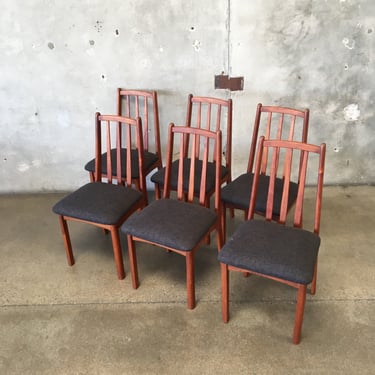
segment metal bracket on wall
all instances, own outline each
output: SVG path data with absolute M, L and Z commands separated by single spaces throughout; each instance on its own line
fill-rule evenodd
M 215 75 L 215 89 L 228 89 L 231 91 L 236 91 L 243 90 L 244 84 L 244 77 L 230 77 L 227 75 L 222 74 L 220 75 Z

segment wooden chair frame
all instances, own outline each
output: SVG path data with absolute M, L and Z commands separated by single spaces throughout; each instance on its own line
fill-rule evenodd
M 254 172 L 254 164 L 258 138 L 262 135 L 267 139 L 283 139 L 291 141 L 297 140 L 295 138 L 296 122 L 297 118 L 301 119 L 302 124 L 301 137 L 300 142 L 307 143 L 308 130 L 309 124 L 309 109 L 302 110 L 280 106 L 265 106 L 258 102 L 255 118 L 246 173 L 250 174 Z M 224 241 L 225 243 L 226 229 L 226 210 L 228 207 L 231 211 L 231 216 L 233 216 L 234 209 L 243 210 L 244 212 L 244 217 L 246 218 L 248 214 L 248 208 L 245 210 L 237 205 L 222 200 L 221 217 L 224 236 Z M 264 174 L 268 161 L 268 155 L 266 151 L 262 160 L 262 173 Z M 262 120 L 263 116 L 267 116 L 265 127 L 262 134 L 258 134 L 261 130 Z M 274 131 L 274 125 L 273 120 L 276 115 L 278 118 L 276 132 Z M 288 126 L 287 137 L 284 137 L 284 132 Z M 286 117 L 290 117 L 290 122 L 286 124 Z M 258 214 L 264 215 L 264 212 L 257 211 Z M 277 215 L 273 219 L 278 220 Z
M 324 143 L 319 146 L 300 142 L 276 140 L 266 140 L 261 136 L 258 147 L 257 160 L 251 195 L 247 220 L 254 220 L 257 189 L 259 180 L 259 176 L 262 172 L 262 160 L 264 155 L 271 147 L 276 150 L 273 154 L 268 195 L 267 206 L 265 217 L 267 221 L 273 220 L 272 210 L 273 200 L 273 185 L 275 181 L 279 159 L 280 148 L 287 149 L 284 165 L 284 175 L 285 180 L 282 201 L 282 209 L 278 221 L 281 225 L 285 225 L 287 214 L 288 184 L 291 172 L 292 152 L 295 150 L 301 152 L 301 159 L 299 173 L 300 181 L 298 195 L 295 206 L 293 226 L 297 228 L 302 228 L 304 191 L 306 183 L 306 175 L 309 153 L 314 153 L 319 156 L 319 160 L 316 189 L 314 221 L 313 232 L 319 236 L 324 172 L 326 145 Z M 297 289 L 297 300 L 295 318 L 293 333 L 293 343 L 297 344 L 300 342 L 307 288 L 307 285 L 293 282 L 265 274 L 254 272 L 250 270 L 236 267 L 220 262 L 221 268 L 222 304 L 222 318 L 225 323 L 229 321 L 229 271 L 237 271 L 246 274 L 253 274 L 279 282 L 293 287 Z M 311 294 L 315 294 L 316 290 L 317 276 L 317 262 L 316 260 L 313 278 L 311 285 Z
M 147 201 L 147 194 L 145 178 L 143 167 L 143 151 L 142 126 L 140 117 L 134 119 L 113 115 L 102 115 L 96 112 L 95 119 L 95 140 L 96 144 L 95 149 L 95 173 L 93 176 L 94 180 L 92 183 L 100 182 L 105 178 L 108 184 L 115 182 L 120 185 L 131 187 L 133 183 L 131 167 L 131 152 L 133 140 L 131 128 L 134 128 L 139 161 L 139 188 L 142 193 L 142 198 L 127 212 L 123 215 L 119 221 L 114 224 L 103 224 L 92 221 L 64 215 L 59 215 L 59 219 L 65 247 L 68 265 L 71 266 L 75 264 L 67 222 L 72 221 L 87 223 L 101 228 L 111 233 L 114 255 L 118 279 L 123 279 L 125 276 L 121 245 L 119 234 L 119 228 L 132 213 L 144 207 Z M 111 123 L 116 123 L 116 145 L 117 171 L 115 179 L 113 175 L 115 171 L 112 170 L 112 156 L 110 152 L 107 153 L 107 173 L 104 177 L 101 170 L 102 166 L 101 160 L 101 156 L 103 152 L 102 145 L 105 144 L 107 148 L 111 148 Z M 123 132 L 122 127 L 126 125 L 126 143 L 127 153 L 126 178 L 121 175 L 122 158 L 120 152 L 122 145 L 122 136 Z M 103 123 L 106 128 L 106 138 L 102 140 Z
M 184 177 L 184 165 L 182 156 L 179 159 L 179 166 L 177 196 L 177 200 L 184 204 L 188 202 L 195 205 L 198 203 L 193 203 L 194 199 L 198 199 L 199 205 L 206 206 L 206 196 L 205 191 L 207 179 L 206 174 L 207 165 L 210 153 L 208 139 L 214 140 L 214 157 L 216 170 L 215 197 L 215 210 L 217 215 L 217 219 L 195 245 L 191 250 L 187 251 L 177 248 L 163 245 L 157 242 L 149 240 L 127 233 L 128 247 L 133 289 L 138 288 L 139 284 L 138 271 L 135 247 L 135 242 L 142 242 L 158 246 L 181 255 L 186 258 L 186 274 L 187 304 L 189 309 L 193 309 L 196 305 L 195 292 L 194 269 L 194 255 L 199 246 L 212 231 L 216 230 L 217 234 L 218 251 L 222 246 L 222 233 L 220 225 L 220 217 L 219 213 L 220 205 L 220 190 L 221 182 L 219 177 L 221 164 L 220 160 L 221 150 L 221 131 L 214 132 L 204 129 L 176 126 L 170 123 L 169 132 L 165 179 L 163 193 L 163 199 L 175 199 L 170 197 L 171 191 L 170 186 L 172 161 L 174 153 L 174 145 L 176 135 L 180 136 L 179 149 L 180 155 L 188 156 L 185 140 L 187 136 L 191 137 L 190 161 L 190 172 L 189 183 L 187 191 L 183 188 Z M 200 193 L 198 197 L 195 197 L 194 181 L 195 181 L 195 159 L 200 157 L 198 150 L 199 150 L 200 138 L 205 138 L 203 156 L 203 168 L 200 183 Z M 156 200 L 150 204 L 150 208 L 153 204 L 157 205 L 162 200 Z M 181 227 L 181 232 L 185 229 Z

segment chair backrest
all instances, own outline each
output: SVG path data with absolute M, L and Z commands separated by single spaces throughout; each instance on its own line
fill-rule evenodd
M 222 134 L 220 130 L 214 131 L 186 126 L 175 126 L 172 122 L 169 127 L 168 138 L 168 143 L 166 159 L 166 167 L 163 198 L 170 198 L 172 163 L 174 158 L 178 159 L 177 199 L 192 202 L 194 198 L 197 184 L 199 184 L 199 194 L 198 199 L 200 204 L 204 205 L 206 201 L 206 189 L 208 170 L 214 163 L 215 185 L 215 210 L 219 209 L 221 181 L 220 183 L 221 162 L 220 158 L 222 147 Z M 189 147 L 186 154 L 185 145 L 185 141 L 186 137 L 190 137 Z
M 257 144 L 259 136 L 263 136 L 267 139 L 281 139 L 293 141 L 307 142 L 309 119 L 309 109 L 300 110 L 286 107 L 276 106 L 263 106 L 260 102 L 257 107 L 248 162 L 247 172 L 249 173 L 253 172 Z M 268 155 L 266 151 L 263 156 L 262 165 L 262 171 L 265 171 L 268 160 Z
M 134 90 L 121 88 L 117 88 L 117 114 L 121 116 L 132 118 L 141 117 L 143 129 L 143 142 L 144 150 L 156 153 L 161 160 L 160 131 L 159 124 L 159 118 L 157 94 L 156 91 Z
M 185 125 L 187 126 L 200 128 L 216 132 L 221 129 L 223 138 L 223 145 L 222 154 L 225 160 L 225 165 L 231 175 L 232 140 L 232 99 L 224 99 L 209 97 L 194 96 L 189 93 L 187 108 Z
M 293 175 L 298 176 L 299 180 L 297 196 L 294 212 L 293 226 L 301 228 L 303 225 L 303 208 L 305 201 L 305 188 L 308 182 L 315 190 L 315 203 L 313 224 L 313 231 L 319 235 L 323 184 L 326 146 L 324 143 L 319 146 L 300 142 L 284 140 L 266 140 L 263 135 L 259 140 L 257 154 L 252 190 L 249 208 L 248 219 L 253 219 L 254 217 L 257 189 L 260 177 L 262 173 L 262 160 L 264 153 L 268 153 L 270 157 L 271 161 L 268 165 L 267 175 L 269 176 L 269 181 L 266 211 L 266 220 L 270 221 L 272 218 L 274 199 L 274 190 L 276 179 L 283 175 L 283 183 L 280 216 L 278 221 L 282 224 L 286 223 L 290 183 L 293 179 Z M 309 176 L 307 176 L 308 164 L 309 166 Z
M 95 165 L 95 182 L 101 181 L 105 178 L 108 183 L 113 183 L 114 179 L 119 185 L 131 186 L 134 176 L 136 167 L 139 178 L 141 191 L 146 195 L 146 185 L 143 165 L 144 161 L 144 153 L 142 133 L 142 124 L 140 116 L 134 119 L 126 117 L 114 115 L 102 115 L 97 112 L 95 116 L 96 128 Z M 106 166 L 107 172 L 104 178 L 102 172 L 102 155 L 106 153 Z M 126 154 L 125 161 L 121 154 L 121 149 L 126 148 Z M 126 173 L 120 173 L 125 169 Z

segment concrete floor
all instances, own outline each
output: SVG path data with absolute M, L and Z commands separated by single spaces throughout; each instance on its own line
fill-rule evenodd
M 322 243 L 320 254 L 317 295 L 307 299 L 301 345 L 291 345 L 295 303 L 295 289 L 256 277 L 244 278 L 238 273 L 231 275 L 231 320 L 227 325 L 221 322 L 220 289 L 220 276 L 215 243 L 201 248 L 196 255 L 196 280 L 197 308 L 191 312 L 186 309 L 184 258 L 146 245 L 137 247 L 141 285 L 138 290 L 132 290 L 125 241 L 124 246 L 126 279 L 117 281 L 110 238 L 94 227 L 75 223 L 70 226 L 76 263 L 72 268 L 67 265 L 57 217 L 51 211 L 52 206 L 63 194 L 0 196 L 0 235 L 1 241 L 0 264 L 0 374 L 312 374 L 375 374 L 375 233 L 375 187 L 358 187 L 325 187 L 321 233 Z M 229 221 L 228 232 L 241 221 L 239 216 Z

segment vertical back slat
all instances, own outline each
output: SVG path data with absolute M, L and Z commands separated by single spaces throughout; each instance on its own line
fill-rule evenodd
M 298 192 L 295 206 L 294 225 L 296 227 L 302 227 L 303 223 L 303 209 L 305 184 L 306 184 L 307 165 L 309 153 L 308 151 L 301 151 L 302 155 L 302 163 L 301 163 L 299 176 L 300 176 L 298 188 Z
M 204 206 L 205 200 L 205 196 L 207 180 L 207 168 L 209 157 L 209 149 L 210 143 L 209 138 L 204 137 L 204 150 L 202 162 L 202 171 L 200 185 L 199 203 Z
M 149 110 L 148 99 L 146 96 L 144 99 L 144 109 L 143 120 L 142 125 L 143 123 L 144 137 L 143 141 L 144 147 L 147 151 L 149 147 L 148 141 L 149 125 Z
M 132 172 L 133 172 L 131 167 L 132 155 L 132 136 L 131 127 L 127 125 L 126 130 L 126 135 L 127 133 L 126 140 L 126 185 L 131 187 L 132 183 Z
M 188 185 L 188 196 L 187 198 L 189 202 L 192 202 L 194 198 L 194 189 L 196 161 L 197 160 L 195 159 L 199 157 L 199 153 L 197 156 L 197 152 L 199 152 L 199 140 L 198 135 L 194 134 L 192 138 L 191 156 L 190 161 L 190 169 Z M 198 137 L 198 142 L 197 140 Z
M 95 116 L 95 173 L 94 178 L 96 182 L 98 182 L 102 180 L 102 164 L 101 160 L 102 148 L 102 128 L 100 118 L 100 114 L 97 112 Z
M 111 125 L 110 121 L 106 121 L 106 139 L 107 163 L 107 174 L 108 182 L 111 183 L 112 183 L 113 178 L 112 167 L 112 162 L 111 143 Z
M 290 147 L 285 150 L 285 155 L 283 175 L 283 190 L 282 194 L 280 211 L 279 222 L 281 223 L 285 223 L 288 211 L 289 192 L 291 177 L 292 165 L 292 161 L 293 151 Z
M 282 139 L 282 135 L 284 119 L 284 115 L 282 112 L 279 117 L 277 132 L 276 139 Z
M 123 184 L 122 169 L 122 159 L 121 155 L 122 141 L 122 126 L 121 121 L 117 122 L 117 126 L 116 133 L 117 131 L 116 142 L 116 153 L 117 169 L 116 174 L 117 180 L 119 184 Z
M 270 219 L 271 221 L 273 216 L 274 196 L 275 186 L 277 174 L 279 158 L 279 151 L 277 148 L 273 148 L 272 151 L 272 155 L 271 168 L 269 176 L 269 182 L 267 198 L 266 211 L 266 219 L 270 221 Z M 269 147 L 266 147 L 265 150 L 269 151 Z
M 272 112 L 269 112 L 267 118 L 266 128 L 265 133 L 265 139 L 270 139 L 272 123 Z M 264 175 L 266 170 L 267 169 L 268 159 L 268 148 L 266 148 L 263 153 L 262 166 L 261 170 Z
M 296 121 L 296 117 L 294 114 L 291 119 L 290 128 L 289 133 L 288 140 L 292 141 L 294 139 L 295 125 Z
M 183 200 L 184 198 L 184 158 L 180 157 L 179 160 L 178 165 L 179 163 L 178 172 L 178 183 L 177 181 L 178 187 L 177 192 L 177 196 L 179 200 Z M 180 147 L 180 155 L 184 153 L 184 146 L 183 135 L 179 135 Z

